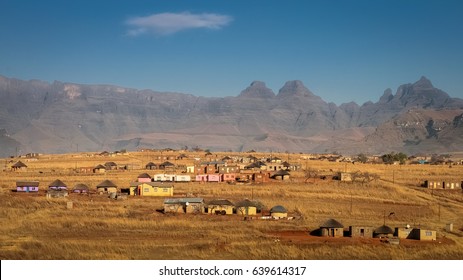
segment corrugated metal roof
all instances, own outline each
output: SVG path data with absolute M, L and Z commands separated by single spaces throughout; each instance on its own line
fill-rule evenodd
M 202 198 L 169 198 L 171 199 L 166 199 L 164 200 L 164 204 L 184 204 L 188 202 L 189 203 L 203 203 L 204 201 L 204 199 Z
M 160 182 L 141 182 L 133 181 L 135 182 L 130 182 L 130 187 L 136 187 L 144 184 L 149 185 L 153 187 L 168 188 L 172 188 L 175 186 L 172 184 Z

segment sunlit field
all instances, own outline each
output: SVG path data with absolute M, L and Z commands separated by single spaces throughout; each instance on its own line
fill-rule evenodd
M 255 184 L 200 183 L 196 182 L 174 183 L 174 197 L 200 197 L 206 200 L 225 199 L 237 202 L 246 198 L 260 201 L 264 206 L 259 216 L 268 214 L 268 210 L 276 205 L 283 205 L 294 219 L 270 220 L 245 218 L 239 215 L 169 214 L 162 213 L 164 197 L 129 197 L 125 200 L 116 200 L 96 193 L 96 185 L 108 178 L 120 188 L 126 187 L 142 173 L 146 172 L 152 175 L 161 171 L 143 169 L 148 162 L 162 163 L 154 152 L 135 152 L 113 157 L 91 156 L 85 153 L 62 155 L 42 155 L 33 161 L 21 160 L 29 167 L 23 171 L 11 171 L 8 167 L 19 159 L 2 159 L 6 166 L 0 177 L 0 259 L 289 259 L 463 259 L 463 190 L 428 190 L 421 186 L 424 180 L 463 182 L 463 165 L 394 165 L 333 162 L 305 159 L 299 154 L 273 154 L 290 163 L 300 165 L 301 170 L 292 172 L 289 180 Z M 347 228 L 352 225 L 401 227 L 408 225 L 437 231 L 437 241 L 404 242 L 399 245 L 343 237 L 334 242 L 308 235 L 330 217 L 338 220 Z M 72 194 L 65 198 L 46 198 L 45 191 L 49 183 L 57 179 L 63 180 L 71 190 L 76 183 L 87 183 L 92 193 L 88 195 Z M 348 172 L 367 172 L 378 175 L 379 179 L 368 182 L 342 182 L 331 178 L 339 171 Z M 109 161 L 129 165 L 128 170 L 109 171 L 101 174 L 75 172 L 82 167 L 92 167 Z M 210 155 L 187 153 L 188 158 L 170 161 L 175 164 L 193 164 L 195 156 L 203 161 L 219 160 L 226 155 L 238 157 L 238 153 L 221 153 Z M 18 180 L 40 180 L 40 193 L 18 193 L 13 191 Z M 287 237 L 285 233 L 307 234 L 308 239 Z M 307 179 L 304 170 L 315 170 L 317 175 Z M 453 223 L 453 232 L 445 231 L 446 225 Z M 257 157 L 270 155 L 252 154 Z

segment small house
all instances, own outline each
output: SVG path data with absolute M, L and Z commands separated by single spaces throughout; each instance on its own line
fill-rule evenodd
M 17 181 L 16 184 L 16 191 L 19 192 L 38 192 L 39 190 L 39 181 Z
M 49 198 L 63 198 L 68 196 L 69 195 L 67 189 L 48 189 L 46 193 L 46 197 Z
M 151 182 L 152 180 L 151 176 L 150 175 L 146 173 L 144 173 L 140 174 L 137 178 L 137 181 L 140 182 Z
M 234 206 L 234 205 L 231 201 L 224 199 L 217 199 L 219 200 L 214 200 L 207 203 L 207 213 L 210 214 L 230 215 L 233 214 Z
M 67 185 L 60 180 L 58 179 L 49 184 L 49 190 L 67 190 Z
M 344 232 L 344 228 L 342 224 L 336 220 L 334 219 L 329 219 L 323 223 L 320 227 L 320 232 L 321 236 L 330 237 L 343 237 Z
M 117 164 L 114 162 L 106 162 L 104 165 L 104 166 L 106 169 L 107 170 L 117 170 Z
M 279 170 L 272 175 L 271 178 L 278 180 L 289 180 L 290 176 L 290 173 L 286 170 L 280 169 L 282 170 Z
M 14 171 L 25 171 L 27 169 L 27 165 L 20 161 L 17 162 L 11 166 L 11 169 Z
M 267 165 L 264 163 L 260 161 L 256 161 L 244 167 L 244 169 L 251 170 L 256 170 L 254 171 L 263 170 L 267 170 Z
M 271 163 L 266 163 L 266 170 L 269 171 L 278 171 L 284 169 L 285 169 L 283 164 L 274 162 L 269 162 Z
M 270 216 L 275 219 L 287 218 L 288 214 L 288 212 L 286 208 L 280 205 L 276 205 L 270 209 Z
M 150 170 L 154 170 L 158 169 L 158 167 L 155 163 L 151 162 L 149 162 L 149 163 L 145 165 L 145 169 Z
M 105 173 L 106 171 L 106 167 L 100 164 L 98 165 L 97 166 L 93 168 L 93 173 Z
M 175 178 L 175 182 L 190 182 L 191 180 L 191 176 L 189 175 L 176 175 Z
M 239 172 L 240 169 L 239 166 L 235 165 L 220 165 L 218 168 L 218 173 L 223 174 L 231 173 L 235 173 Z
M 186 168 L 186 173 L 195 173 L 195 165 L 187 165 Z
M 196 174 L 195 181 L 198 182 L 207 182 L 207 178 L 208 178 L 207 174 L 198 174 L 197 176 Z
M 221 175 L 219 174 L 208 174 L 207 177 L 207 181 L 210 182 L 221 182 Z
M 240 201 L 235 204 L 236 213 L 239 215 L 247 216 L 250 215 L 256 215 L 257 213 L 257 205 L 255 202 L 248 200 L 250 199 L 245 199 L 241 201 Z
M 116 193 L 117 191 L 117 187 L 113 182 L 109 180 L 105 180 L 96 186 L 97 190 L 97 191 L 99 194 L 108 193 Z
M 427 180 L 424 182 L 424 186 L 429 189 L 443 189 L 444 187 L 444 183 L 440 181 L 435 181 Z
M 221 174 L 221 179 L 219 180 L 226 182 L 232 182 L 236 181 L 236 174 L 234 173 L 224 173 L 226 174 Z
M 80 184 L 76 184 L 73 189 L 72 192 L 75 193 L 85 194 L 89 193 L 89 188 L 86 184 L 78 183 Z
M 173 196 L 173 191 L 174 187 L 172 184 L 156 182 L 131 182 L 129 190 L 128 195 L 150 196 Z
M 204 212 L 204 199 L 202 198 L 173 198 L 171 199 L 165 199 L 164 202 L 164 213 L 185 213 L 200 214 Z
M 349 235 L 352 237 L 361 237 L 372 238 L 373 236 L 374 227 L 366 226 L 349 226 Z
M 434 241 L 437 239 L 435 230 L 431 230 L 418 228 L 414 228 L 411 232 L 409 236 L 409 238 L 417 240 L 428 241 Z
M 175 171 L 175 165 L 172 163 L 168 161 L 166 161 L 164 162 L 160 164 L 159 163 L 159 168 L 160 170 L 169 171 Z
M 460 183 L 461 182 L 457 182 L 445 181 L 444 183 L 443 181 L 444 189 L 448 189 L 452 190 L 455 189 L 459 189 L 461 188 Z
M 409 239 L 411 233 L 413 229 L 414 228 L 409 228 L 411 227 L 407 225 L 406 227 L 396 227 L 394 232 L 394 236 L 398 237 L 400 239 Z
M 373 233 L 373 237 L 380 238 L 388 237 L 392 237 L 394 232 L 389 226 L 384 225 L 375 229 Z
M 353 173 L 344 172 L 340 172 L 339 175 L 339 179 L 340 181 L 349 182 L 353 181 L 352 174 Z
M 253 173 L 251 177 L 254 182 L 265 183 L 270 181 L 270 173 L 268 172 L 256 172 L 258 173 Z

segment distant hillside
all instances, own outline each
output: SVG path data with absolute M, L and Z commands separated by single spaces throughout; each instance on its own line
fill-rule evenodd
M 342 151 L 354 154 L 365 150 L 376 152 L 389 148 L 407 152 L 419 150 L 426 152 L 429 147 L 447 149 L 459 149 L 447 143 L 460 135 L 460 126 L 447 126 L 439 131 L 439 138 L 426 138 L 421 130 L 407 131 L 405 136 L 391 136 L 400 133 L 394 130 L 393 122 L 411 110 L 424 109 L 428 112 L 435 111 L 453 110 L 452 120 L 463 106 L 463 100 L 449 97 L 446 93 L 433 87 L 430 81 L 423 77 L 415 83 L 400 86 L 394 96 L 389 88 L 377 103 L 369 102 L 360 106 L 353 102 L 338 106 L 333 103 L 328 103 L 305 87 L 300 81 L 288 81 L 276 94 L 262 82 L 256 81 L 235 97 L 208 98 L 179 93 L 166 93 L 149 90 L 139 90 L 110 85 L 86 85 L 58 82 L 48 83 L 36 80 L 24 81 L 0 76 L 0 128 L 8 132 L 8 136 L 3 135 L 0 139 L 2 145 L 1 156 L 8 156 L 19 148 L 21 152 L 60 153 L 75 151 L 94 151 L 123 149 L 200 147 L 215 150 L 225 150 L 244 151 L 248 150 L 306 152 Z M 391 142 L 379 141 L 391 138 Z M 440 119 L 433 120 L 438 123 Z

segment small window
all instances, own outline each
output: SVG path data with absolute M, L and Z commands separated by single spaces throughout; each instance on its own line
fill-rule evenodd
M 432 236 L 432 232 L 430 231 L 426 231 L 425 235 L 426 233 L 426 236 Z
M 143 191 L 145 192 L 149 192 L 149 188 L 144 188 Z

